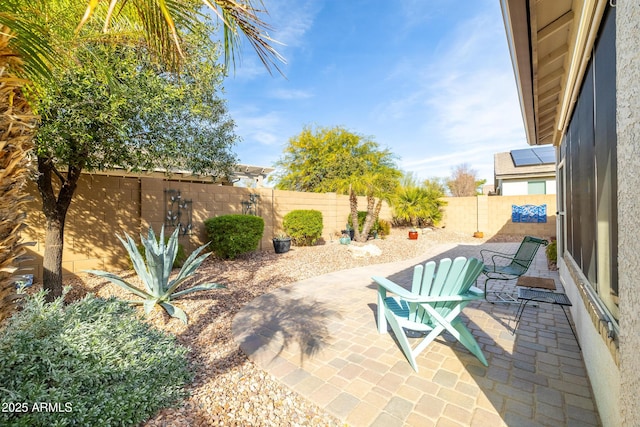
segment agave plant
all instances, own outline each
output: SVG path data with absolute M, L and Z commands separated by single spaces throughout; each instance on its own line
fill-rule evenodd
M 163 225 L 158 239 L 150 227 L 147 239 L 141 235 L 141 240 L 145 253 L 144 259 L 135 242 L 126 232 L 124 239 L 118 235 L 117 236 L 128 252 L 136 272 L 144 285 L 145 289 L 138 288 L 115 274 L 97 270 L 85 270 L 87 273 L 104 278 L 132 293 L 141 297 L 144 301 L 129 301 L 133 304 L 142 304 L 147 314 L 158 304 L 165 309 L 170 316 L 175 317 L 187 324 L 187 316 L 181 308 L 175 305 L 171 301 L 184 295 L 198 291 L 221 288 L 226 287 L 215 283 L 202 284 L 190 288 L 175 292 L 178 287 L 188 279 L 193 276 L 201 264 L 211 253 L 206 253 L 199 256 L 200 252 L 207 246 L 206 244 L 196 249 L 187 259 L 175 279 L 169 280 L 174 260 L 178 252 L 178 236 L 179 228 L 175 230 L 169 239 L 165 242 Z

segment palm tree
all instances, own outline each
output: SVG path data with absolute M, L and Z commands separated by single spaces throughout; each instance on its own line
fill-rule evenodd
M 11 275 L 15 270 L 14 261 L 21 254 L 19 232 L 25 215 L 23 190 L 28 172 L 28 157 L 35 129 L 36 118 L 22 93 L 34 79 L 50 78 L 49 68 L 56 60 L 56 56 L 70 49 L 65 40 L 51 40 L 51 36 L 57 34 L 46 25 L 53 25 L 39 12 L 52 5 L 60 6 L 75 5 L 77 0 L 0 0 L 0 95 L 2 99 L 0 114 L 2 139 L 0 143 L 0 197 L 9 213 L 1 212 L 0 243 L 0 320 L 9 316 L 12 306 L 9 302 L 13 293 Z M 193 12 L 193 3 L 189 0 L 166 1 L 162 0 L 88 0 L 85 14 L 79 21 L 75 34 L 80 34 L 91 18 L 100 15 L 104 22 L 103 31 L 108 33 L 114 21 L 121 30 L 125 25 L 143 34 L 147 45 L 161 63 L 174 70 L 180 68 L 182 55 L 180 37 L 176 29 L 176 22 L 188 25 L 197 22 L 199 16 Z M 256 51 L 267 69 L 271 72 L 272 67 L 279 71 L 277 62 L 284 60 L 272 46 L 273 41 L 268 34 L 269 27 L 259 16 L 266 11 L 260 0 L 258 9 L 251 0 L 201 0 L 223 21 L 226 64 L 235 63 L 240 33 L 244 34 Z M 54 257 L 55 283 L 45 283 L 45 288 L 52 290 L 47 297 L 50 301 L 60 295 L 62 287 L 61 257 Z M 55 250 L 62 253 L 62 245 Z
M 389 200 L 397 185 L 400 173 L 394 166 L 383 161 L 382 163 L 374 166 L 370 165 L 368 170 L 361 171 L 360 173 L 355 173 L 349 178 L 342 181 L 339 189 L 348 188 L 350 207 L 351 224 L 354 230 L 354 239 L 359 242 L 366 242 L 370 231 L 378 217 L 380 211 L 384 200 Z M 360 194 L 366 196 L 367 204 L 366 215 L 361 232 L 359 229 L 358 212 L 358 202 L 357 198 Z
M 0 256 L 0 323 L 15 311 L 18 298 L 12 276 L 16 272 L 15 261 L 24 251 L 19 232 L 22 228 L 25 215 L 24 208 L 27 196 L 24 190 L 28 172 L 28 161 L 27 154 L 32 147 L 33 131 L 36 119 L 22 93 L 22 87 L 27 82 L 12 75 L 12 71 L 23 69 L 23 63 L 19 54 L 9 45 L 15 35 L 5 26 L 0 25 L 0 194 Z M 39 65 L 35 62 L 30 71 L 35 72 Z
M 441 207 L 447 203 L 442 200 L 444 192 L 441 186 L 436 182 L 427 180 L 424 184 L 420 184 L 414 174 L 410 172 L 405 174 L 392 199 L 392 205 L 395 219 L 402 223 L 408 223 L 413 226 L 423 225 L 435 225 L 442 217 Z

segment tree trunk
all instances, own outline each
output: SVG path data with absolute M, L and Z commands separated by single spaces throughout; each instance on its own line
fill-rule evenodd
M 350 186 L 349 191 L 350 208 L 351 214 L 351 223 L 354 230 L 354 241 L 360 241 L 360 236 L 358 220 L 358 205 L 357 196 Z
M 375 217 L 374 215 L 375 220 L 373 221 L 378 220 L 382 205 L 382 198 L 379 198 L 375 208 Z
M 50 302 L 62 295 L 62 261 L 64 238 L 64 228 L 67 212 L 72 200 L 82 168 L 69 165 L 66 177 L 61 175 L 57 170 L 51 159 L 38 157 L 38 187 L 43 203 L 43 210 L 46 220 L 45 246 L 43 264 L 43 288 L 48 291 L 45 299 Z M 53 185 L 54 174 L 61 182 L 57 197 Z
M 62 261 L 64 233 L 64 218 L 47 218 L 45 240 L 45 250 L 43 260 L 43 279 L 44 289 L 48 290 L 46 300 L 50 302 L 62 295 Z
M 375 198 L 371 195 L 367 195 L 367 214 L 364 222 L 363 227 L 361 238 L 359 241 L 366 242 L 368 238 L 369 233 L 374 223 L 375 219 Z

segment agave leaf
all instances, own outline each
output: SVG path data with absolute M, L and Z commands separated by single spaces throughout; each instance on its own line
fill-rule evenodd
M 152 296 L 140 289 L 127 282 L 118 276 L 114 274 L 103 271 L 97 270 L 84 270 L 84 272 L 100 277 L 102 277 L 119 286 L 128 291 L 137 295 L 146 300 L 147 299 L 152 298 Z
M 214 289 L 222 289 L 227 287 L 224 285 L 213 283 L 208 283 L 206 284 L 202 284 L 174 293 L 170 296 L 174 299 L 186 294 L 198 291 Z
M 145 285 L 147 292 L 151 291 L 147 285 L 150 280 L 150 278 L 147 267 L 134 241 L 129 235 L 125 233 L 126 240 L 121 237 L 117 235 L 118 239 L 120 240 L 127 251 L 132 262 L 134 269 L 142 281 Z
M 153 299 L 146 299 L 143 304 L 144 306 L 144 310 L 145 314 L 149 314 L 153 309 L 158 301 L 159 300 L 155 299 L 151 298 Z
M 149 275 L 149 281 L 145 283 L 151 294 L 159 298 L 163 292 L 162 280 L 164 268 L 164 242 L 160 243 L 156 240 L 155 234 L 151 227 L 149 230 L 148 238 L 141 237 L 141 244 L 145 247 L 146 259 L 146 263 Z
M 173 293 L 182 283 L 188 279 L 189 279 L 189 276 L 186 276 L 179 279 L 176 279 L 171 282 L 170 286 L 162 297 L 169 299 L 172 297 Z
M 179 307 L 167 302 L 160 302 L 159 304 L 164 308 L 171 317 L 174 317 L 180 319 L 183 323 L 187 324 L 188 323 L 186 313 Z
M 201 264 L 210 254 L 209 252 L 198 257 L 198 254 L 208 246 L 207 243 L 193 251 L 183 265 L 181 269 L 175 279 L 169 283 L 169 289 L 176 288 L 176 283 L 180 283 L 190 276 L 194 274 Z
M 178 250 L 178 238 L 179 228 L 176 228 L 168 240 L 167 245 L 165 249 L 165 253 L 163 277 L 162 286 L 163 284 L 162 293 L 166 292 L 168 286 L 169 280 L 170 275 L 173 267 L 173 264 L 177 256 Z M 162 230 L 164 232 L 164 225 Z
M 164 232 L 164 223 L 161 227 L 160 236 L 158 240 L 157 240 L 159 249 L 165 245 L 165 242 L 164 237 L 165 239 Z

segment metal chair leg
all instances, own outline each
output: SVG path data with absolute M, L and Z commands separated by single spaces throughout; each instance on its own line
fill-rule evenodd
M 502 280 L 500 279 L 487 278 L 484 283 L 485 289 L 485 300 L 492 304 L 512 304 L 520 302 L 514 296 L 510 294 L 505 292 L 493 291 L 487 291 L 487 283 L 491 280 Z M 492 300 L 488 299 L 488 294 L 492 294 L 496 296 L 496 300 Z

